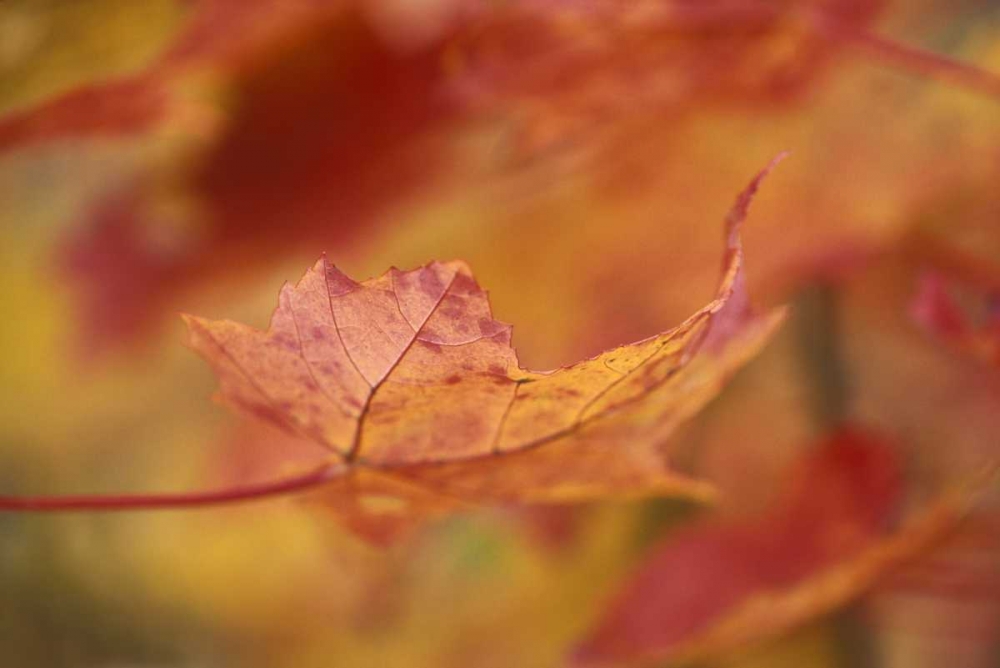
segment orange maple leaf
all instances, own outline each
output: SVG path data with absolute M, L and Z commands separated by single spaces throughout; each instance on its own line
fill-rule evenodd
M 661 444 L 674 430 L 715 396 L 729 377 L 762 347 L 783 320 L 785 308 L 759 314 L 751 309 L 745 280 L 740 229 L 760 182 L 783 156 L 779 156 L 742 191 L 727 218 L 723 277 L 715 299 L 672 330 L 548 373 L 522 370 L 510 345 L 511 327 L 492 319 L 488 298 L 463 262 L 434 263 L 408 272 L 393 269 L 378 278 L 357 284 L 321 258 L 294 287 L 286 283 L 267 332 L 233 322 L 186 316 L 191 346 L 209 362 L 221 380 L 221 399 L 242 413 L 267 421 L 326 448 L 331 455 L 306 471 L 270 482 L 207 492 L 96 497 L 0 497 L 0 510 L 125 510 L 198 506 L 258 498 L 323 486 L 324 500 L 352 529 L 374 540 L 385 540 L 427 516 L 473 504 L 567 502 L 614 496 L 673 495 L 704 499 L 713 495 L 713 486 L 669 468 Z
M 540 373 L 520 369 L 510 343 L 511 327 L 492 319 L 487 297 L 462 262 L 434 263 L 405 273 L 394 268 L 379 278 L 357 284 L 321 258 L 295 286 L 285 285 L 267 332 L 229 321 L 213 321 L 187 316 L 191 346 L 211 364 L 221 381 L 221 399 L 241 413 L 266 420 L 327 447 L 337 474 L 328 488 L 348 522 L 363 530 L 375 525 L 388 527 L 465 503 L 573 501 L 613 495 L 660 495 L 708 496 L 712 486 L 686 477 L 666 466 L 660 446 L 668 435 L 716 394 L 728 376 L 757 352 L 782 320 L 783 308 L 758 316 L 748 305 L 739 232 L 752 196 L 773 162 L 739 197 L 728 218 L 724 275 L 715 299 L 676 328 L 555 371 Z

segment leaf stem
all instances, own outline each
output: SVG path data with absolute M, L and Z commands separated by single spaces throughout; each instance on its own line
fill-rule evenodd
M 153 494 L 92 495 L 46 496 L 0 496 L 0 512 L 132 511 L 141 510 L 161 510 L 187 508 L 198 508 L 273 497 L 303 491 L 326 483 L 341 474 L 340 459 L 330 459 L 321 465 L 296 475 L 273 481 L 207 491 Z
M 1000 99 L 1000 75 L 968 63 L 955 60 L 945 55 L 895 41 L 862 28 L 858 28 L 820 15 L 814 15 L 811 23 L 816 32 L 827 39 L 855 48 L 875 57 L 876 61 L 901 70 L 963 87 L 987 96 Z

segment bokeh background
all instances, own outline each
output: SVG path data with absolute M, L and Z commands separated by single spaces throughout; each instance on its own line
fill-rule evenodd
M 0 665 L 25 668 L 96 667 L 558 666 L 600 612 L 607 597 L 651 545 L 680 527 L 718 517 L 739 524 L 766 512 L 799 456 L 841 423 L 855 423 L 891 436 L 905 464 L 904 512 L 1000 447 L 1000 364 L 922 327 L 911 306 L 928 271 L 959 289 L 972 319 L 997 322 L 988 297 L 1000 293 L 1000 77 L 1000 22 L 1000 4 L 986 0 L 715 1 L 484 3 L 461 0 L 148 0 L 5 0 L 0 8 L 0 488 L 7 495 L 206 489 L 268 478 L 309 456 L 260 426 L 244 424 L 210 401 L 215 383 L 206 365 L 185 347 L 180 311 L 265 325 L 282 281 L 296 279 L 322 252 L 356 279 L 440 259 L 465 259 L 490 293 L 496 318 L 515 324 L 514 342 L 524 367 L 550 369 L 676 325 L 712 297 L 722 253 L 721 223 L 736 193 L 775 153 L 792 151 L 755 201 L 745 235 L 751 294 L 762 305 L 790 303 L 794 313 L 776 338 L 670 445 L 687 468 L 719 484 L 722 500 L 710 510 L 668 501 L 600 503 L 581 507 L 489 509 L 438 522 L 389 547 L 371 546 L 348 533 L 321 509 L 293 498 L 190 511 L 0 515 Z M 950 541 L 850 606 L 748 648 L 705 660 L 710 666 L 986 667 L 1000 665 L 1000 518 L 988 500 Z M 960 61 L 976 71 L 882 46 L 889 41 Z

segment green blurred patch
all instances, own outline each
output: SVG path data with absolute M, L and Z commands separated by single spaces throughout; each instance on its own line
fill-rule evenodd
M 3 665 L 24 668 L 63 668 L 118 665 L 173 666 L 192 665 L 192 657 L 210 654 L 201 628 L 149 600 L 126 569 L 114 569 L 113 564 L 124 556 L 101 544 L 110 525 L 105 521 L 87 517 L 38 519 L 6 516 L 0 519 L 0 577 L 4 583 L 4 605 L 0 606 L 0 644 L 4 649 Z M 97 548 L 116 575 L 113 588 L 81 571 L 81 554 L 90 554 Z

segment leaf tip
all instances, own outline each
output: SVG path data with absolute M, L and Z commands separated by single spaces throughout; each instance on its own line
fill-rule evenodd
M 440 261 L 434 261 L 429 266 L 435 265 L 443 267 L 458 274 L 460 274 L 473 279 L 473 273 L 471 267 L 463 260 L 456 260 Z
M 179 312 L 179 316 L 185 326 L 184 345 L 197 352 L 200 348 L 200 344 L 202 343 L 209 328 L 209 322 L 204 318 L 185 312 Z
M 205 320 L 198 316 L 185 312 L 177 313 L 189 332 L 196 328 L 205 326 Z
M 324 253 L 320 260 L 322 264 L 321 268 L 327 287 L 328 292 L 332 296 L 340 295 L 354 290 L 358 287 L 358 283 L 352 279 L 343 272 L 335 265 L 329 262 Z

